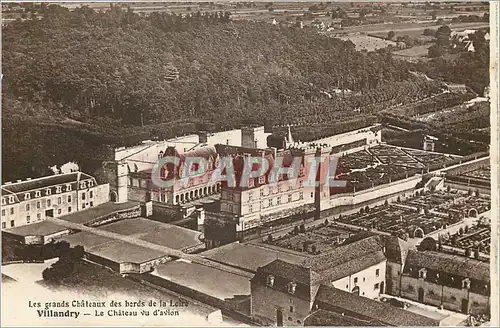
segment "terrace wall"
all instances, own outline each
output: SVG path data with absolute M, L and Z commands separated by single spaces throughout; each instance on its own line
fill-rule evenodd
M 379 198 L 385 197 L 389 195 L 402 192 L 407 190 L 414 189 L 417 183 L 421 181 L 421 176 L 419 175 L 408 178 L 387 184 L 375 187 L 371 189 L 361 191 L 353 193 L 337 194 L 326 200 L 321 201 L 320 208 L 321 211 L 327 210 L 339 206 L 351 206 L 370 201 L 374 201 Z
M 446 171 L 447 175 L 459 175 L 464 173 L 467 172 L 479 169 L 483 167 L 491 165 L 490 164 L 490 157 L 488 156 L 489 157 L 479 158 L 462 164 L 443 171 Z

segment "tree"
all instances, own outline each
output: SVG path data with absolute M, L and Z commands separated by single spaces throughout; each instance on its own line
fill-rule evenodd
M 467 192 L 468 196 L 472 196 L 473 192 L 472 189 L 469 188 Z
M 451 29 L 446 25 L 441 25 L 436 32 L 436 44 L 443 46 L 449 46 L 450 44 Z
M 452 235 L 451 239 L 451 243 L 453 246 L 457 246 L 458 240 L 458 236 L 459 235 L 455 234 L 453 235 Z
M 301 224 L 299 230 L 301 233 L 305 233 L 306 232 L 305 225 L 303 224 Z
M 317 250 L 317 248 L 315 244 L 313 244 L 311 248 L 313 254 L 316 254 Z
M 474 257 L 475 259 L 479 259 L 480 253 L 479 248 L 477 248 L 474 253 Z
M 391 31 L 388 32 L 387 40 L 388 38 L 388 40 L 392 40 L 394 38 L 395 34 L 395 32 L 391 30 Z
M 365 210 L 365 214 L 366 213 L 370 212 L 370 208 L 367 204 L 364 210 Z
M 400 203 L 401 201 L 401 200 L 400 196 L 397 196 L 397 202 Z
M 435 31 L 429 28 L 425 28 L 427 29 L 424 29 L 423 34 L 425 36 L 435 36 Z
M 459 231 L 459 235 L 462 236 L 464 232 L 464 231 L 463 227 L 460 227 Z
M 436 251 L 437 249 L 437 245 L 435 240 L 431 237 L 425 237 L 427 238 L 423 239 L 418 248 L 418 250 L 423 251 Z
M 359 212 L 362 216 L 364 213 L 364 208 L 360 208 Z
M 470 256 L 471 258 L 471 249 L 469 248 L 468 247 L 465 251 L 465 256 L 469 258 Z
M 270 233 L 267 238 L 267 242 L 270 243 L 274 242 L 273 241 L 273 237 Z
M 324 226 L 328 226 L 329 222 L 328 219 L 325 219 L 324 224 Z
M 434 10 L 431 14 L 431 18 L 432 20 L 436 20 L 437 18 L 437 12 L 435 11 Z
M 435 44 L 428 48 L 428 57 L 433 58 L 439 57 L 443 56 L 444 52 L 444 51 L 443 47 L 437 44 Z
M 442 251 L 443 247 L 442 249 L 443 244 L 442 246 L 442 240 L 440 237 L 438 240 L 438 251 Z
M 387 198 L 384 203 L 384 206 L 388 206 L 389 204 Z
M 476 189 L 475 192 L 475 196 L 477 197 L 481 196 L 480 195 L 479 189 Z
M 449 184 L 446 189 L 448 194 L 449 193 L 451 192 L 451 187 Z
M 299 234 L 299 230 L 298 226 L 295 226 L 293 232 L 295 235 Z
M 436 25 L 439 25 L 440 26 L 444 24 L 444 20 L 441 18 L 440 18 L 436 21 Z
M 469 231 L 469 227 L 470 226 L 466 225 L 464 231 L 466 235 Z

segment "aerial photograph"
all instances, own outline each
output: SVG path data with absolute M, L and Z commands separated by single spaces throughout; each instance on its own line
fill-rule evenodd
M 447 326 L 498 326 L 497 229 L 497 126 L 493 125 L 498 88 L 489 77 L 499 68 L 490 69 L 490 42 L 497 44 L 495 13 L 499 3 L 454 1 L 352 2 L 326 1 L 223 1 L 189 2 L 1 2 L 1 189 L 2 327 L 105 326 Z

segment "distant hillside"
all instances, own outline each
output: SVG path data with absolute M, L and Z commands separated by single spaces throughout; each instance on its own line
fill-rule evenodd
M 281 124 L 294 123 L 305 125 L 318 122 L 329 125 L 320 132 L 331 131 L 330 122 L 336 126 L 345 121 L 351 126 L 370 119 L 386 106 L 414 101 L 439 92 L 440 83 L 416 78 L 411 75 L 405 62 L 393 60 L 387 52 L 356 52 L 352 43 L 319 35 L 316 31 L 245 21 L 232 22 L 228 13 L 191 14 L 188 18 L 159 12 L 144 17 L 116 7 L 102 14 L 84 6 L 73 11 L 52 4 L 41 11 L 43 19 L 12 22 L 2 32 L 3 84 L 3 180 L 43 174 L 48 165 L 61 164 L 71 160 L 86 161 L 116 145 L 135 143 L 142 138 L 164 138 L 195 131 L 201 127 L 217 130 L 237 127 L 250 123 L 260 123 L 270 127 Z M 87 170 L 94 169 L 94 162 Z

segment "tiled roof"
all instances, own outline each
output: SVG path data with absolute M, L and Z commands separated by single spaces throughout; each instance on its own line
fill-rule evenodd
M 375 319 L 386 325 L 397 326 L 438 326 L 440 321 L 433 319 L 407 311 L 364 297 L 350 293 L 325 285 L 321 285 L 316 296 L 316 301 L 320 308 L 324 307 L 344 312 L 353 316 L 358 313 L 362 319 Z
M 278 259 L 262 267 L 257 269 L 257 271 L 266 274 L 270 274 L 294 281 L 300 283 L 307 285 L 311 285 L 312 273 L 310 269 L 299 265 L 294 264 Z
M 304 321 L 304 326 L 334 326 L 338 327 L 355 326 L 382 326 L 384 325 L 374 319 L 370 320 L 363 320 L 344 315 L 329 311 L 320 309 L 316 311 L 312 314 L 307 317 Z
M 453 255 L 430 251 L 419 251 L 409 250 L 405 265 L 415 266 L 458 276 L 489 282 L 490 280 L 490 275 L 489 264 L 478 260 L 457 255 Z
M 383 247 L 378 236 L 373 236 L 345 245 L 343 245 L 321 255 L 314 257 L 303 262 L 304 266 L 309 267 L 314 271 L 323 276 L 332 270 L 336 272 L 335 266 L 336 267 L 354 260 L 356 260 L 356 265 L 357 269 L 361 270 L 370 266 L 373 265 L 373 253 L 377 253 L 383 250 Z M 374 257 L 378 258 L 379 254 Z
M 383 261 L 387 259 L 382 251 L 378 251 L 376 252 L 370 253 L 358 258 L 355 258 L 347 262 L 342 263 L 322 272 L 321 277 L 322 281 L 327 282 L 332 282 L 340 279 L 347 276 L 354 274 Z
M 395 263 L 402 264 L 405 262 L 409 249 L 415 248 L 411 244 L 398 237 L 394 236 L 384 236 L 383 238 L 385 241 L 386 253 L 387 261 Z
M 57 185 L 72 183 L 87 179 L 93 179 L 93 177 L 89 175 L 82 172 L 71 172 L 71 173 L 48 176 L 9 184 L 2 185 L 2 189 L 8 192 L 13 193 L 21 193 L 33 190 L 39 189 L 43 189 Z

